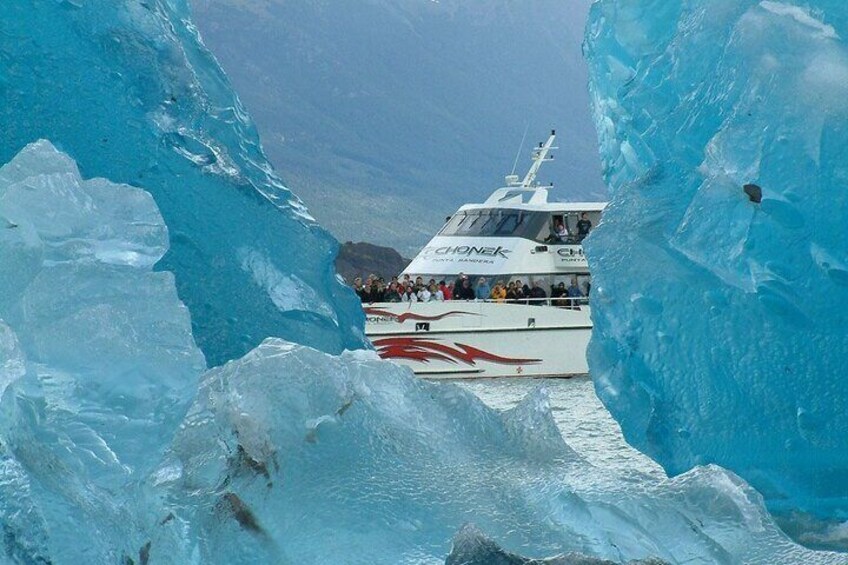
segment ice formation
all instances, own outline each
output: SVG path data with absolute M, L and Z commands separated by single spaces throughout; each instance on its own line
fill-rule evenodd
M 153 271 L 153 265 L 167 252 L 168 232 L 149 192 L 99 179 L 82 181 L 74 162 L 43 141 L 27 146 L 14 161 L 0 169 L 0 389 L 4 390 L 0 406 L 0 522 L 4 535 L 6 562 L 33 563 L 117 562 L 114 531 L 144 518 L 143 505 L 128 503 L 142 494 L 137 485 L 159 462 L 194 396 L 199 376 L 206 368 L 205 359 L 193 340 L 188 309 L 178 299 L 172 274 Z
M 177 298 L 172 275 L 151 268 L 167 250 L 167 231 L 151 197 L 145 191 L 103 180 L 82 180 L 73 162 L 46 142 L 37 142 L 0 170 L 0 251 L 3 292 L 0 318 L 0 526 L 3 532 L 0 563 L 434 563 L 479 562 L 531 563 L 548 555 L 550 564 L 640 560 L 723 563 L 837 563 L 843 556 L 800 548 L 782 534 L 765 510 L 760 495 L 734 475 L 717 467 L 701 467 L 667 482 L 616 474 L 589 464 L 562 440 L 541 390 L 508 413 L 493 412 L 470 393 L 452 385 L 428 383 L 364 350 L 335 356 L 273 337 L 243 357 L 206 372 L 203 356 L 193 342 L 187 310 Z
M 83 175 L 143 187 L 152 194 L 170 230 L 170 250 L 156 268 L 174 273 L 180 298 L 191 310 L 195 338 L 212 366 L 243 354 L 269 336 L 279 336 L 334 352 L 363 346 L 363 316 L 352 293 L 336 281 L 332 262 L 336 242 L 310 219 L 297 198 L 282 185 L 265 158 L 254 128 L 212 56 L 203 48 L 190 21 L 185 0 L 44 1 L 16 0 L 0 2 L 0 125 L 0 163 L 6 163 L 26 145 L 44 137 L 74 157 Z M 308 300 L 300 300 L 304 287 L 312 290 Z
M 603 221 L 587 243 L 594 279 L 594 332 L 589 359 L 599 395 L 621 425 L 629 442 L 658 460 L 672 476 L 710 462 L 729 468 L 756 486 L 776 512 L 805 512 L 829 519 L 848 519 L 848 331 L 848 265 L 845 234 L 848 202 L 848 10 L 842 0 L 812 0 L 801 3 L 761 0 L 602 0 L 594 4 L 586 34 L 594 109 L 612 199 Z

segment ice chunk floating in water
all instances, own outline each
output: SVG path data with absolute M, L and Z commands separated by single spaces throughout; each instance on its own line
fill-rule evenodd
M 417 380 L 407 370 L 381 360 L 372 352 L 347 352 L 338 357 L 270 338 L 248 355 L 204 375 L 198 396 L 158 474 L 169 493 L 167 511 L 178 523 L 191 524 L 190 539 L 180 541 L 184 553 L 194 539 L 202 540 L 204 560 L 226 563 L 286 562 L 295 563 L 443 563 L 458 531 L 451 562 L 492 563 L 491 557 L 502 554 L 511 563 L 529 563 L 515 554 L 537 557 L 564 555 L 577 564 L 580 555 L 617 562 L 655 558 L 670 562 L 740 563 L 839 562 L 841 555 L 805 550 L 791 543 L 774 525 L 758 493 L 735 476 L 717 467 L 700 468 L 670 481 L 624 481 L 612 472 L 590 465 L 562 441 L 543 394 L 532 395 L 505 415 L 490 410 L 469 392 L 454 386 Z M 470 522 L 500 544 L 501 551 L 463 526 Z M 173 535 L 174 526 L 168 525 L 153 528 L 152 538 Z M 156 551 L 175 552 L 166 546 Z
M 17 563 L 387 563 L 489 562 L 530 563 L 529 558 L 559 556 L 548 563 L 585 563 L 655 558 L 674 563 L 837 563 L 843 556 L 807 550 L 790 542 L 773 523 L 758 494 L 737 477 L 717 467 L 701 467 L 667 482 L 631 474 L 625 479 L 589 464 L 563 442 L 541 391 L 508 413 L 496 413 L 462 388 L 419 381 L 407 370 L 383 361 L 367 350 L 336 355 L 270 338 L 243 357 L 206 372 L 203 357 L 193 343 L 187 309 L 177 300 L 173 277 L 150 267 L 167 249 L 167 231 L 149 193 L 102 180 L 82 180 L 72 161 L 41 141 L 0 170 L 0 248 L 3 301 L 0 310 L 0 489 L 1 561 Z
M 352 292 L 337 283 L 332 260 L 337 243 L 310 219 L 299 202 L 273 173 L 260 147 L 257 133 L 217 64 L 201 44 L 189 19 L 185 0 L 68 1 L 16 0 L 0 2 L 0 129 L 0 163 L 6 163 L 27 144 L 45 137 L 73 156 L 85 177 L 100 177 L 145 188 L 152 193 L 170 230 L 170 249 L 157 268 L 174 272 L 179 297 L 191 309 L 195 338 L 213 366 L 243 354 L 269 336 L 279 336 L 334 352 L 363 346 L 363 315 Z M 309 301 L 299 300 L 304 288 L 312 289 Z M 281 275 L 268 280 L 270 271 Z
M 587 43 L 594 108 L 612 200 L 602 224 L 587 242 L 595 284 L 594 334 L 590 349 L 590 363 L 599 395 L 622 426 L 628 441 L 656 459 L 673 475 L 701 464 L 716 463 L 735 471 L 758 488 L 774 511 L 801 511 L 843 520 L 848 519 L 848 330 L 848 266 L 845 231 L 848 210 L 848 9 L 842 0 L 815 0 L 799 3 L 764 0 L 712 0 L 682 1 L 602 0 L 593 5 Z

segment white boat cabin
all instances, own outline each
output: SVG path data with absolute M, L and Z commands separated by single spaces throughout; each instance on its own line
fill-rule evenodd
M 533 165 L 521 181 L 517 175 L 507 175 L 505 187 L 495 190 L 483 204 L 465 204 L 449 218 L 434 238 L 419 253 L 403 273 L 415 277 L 442 279 L 457 277 L 458 272 L 495 279 L 490 282 L 521 280 L 539 281 L 545 290 L 560 282 L 569 283 L 572 276 L 579 276 L 581 287 L 587 282 L 589 271 L 581 240 L 598 224 L 606 202 L 548 202 L 548 187 L 534 183 L 541 164 L 552 159 L 548 154 L 553 148 L 554 131 L 546 142 L 533 150 Z
M 464 205 L 448 219 L 442 229 L 415 258 L 403 272 L 413 277 L 420 276 L 427 278 L 455 277 L 459 272 L 512 280 L 516 278 L 549 279 L 552 285 L 558 279 L 571 275 L 588 276 L 589 270 L 582 246 L 583 234 L 579 233 L 578 224 L 581 220 L 590 222 L 593 228 L 598 222 L 605 203 L 548 203 L 546 188 L 517 189 L 508 187 L 497 190 L 485 203 Z

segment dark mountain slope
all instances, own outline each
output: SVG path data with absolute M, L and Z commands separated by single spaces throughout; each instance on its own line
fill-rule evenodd
M 336 271 L 350 284 L 356 276 L 360 276 L 364 278 L 372 274 L 383 277 L 387 282 L 393 276 L 400 274 L 405 267 L 409 264 L 410 260 L 402 257 L 396 250 L 363 242 L 356 243 L 346 242 L 341 248 L 336 260 Z

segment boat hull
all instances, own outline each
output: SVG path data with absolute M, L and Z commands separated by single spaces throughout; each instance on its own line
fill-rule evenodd
M 366 315 L 366 332 L 381 357 L 409 367 L 418 375 L 427 378 L 568 377 L 588 374 L 586 350 L 591 333 L 590 311 L 587 305 L 563 307 L 548 303 L 537 304 L 462 301 L 418 303 L 382 303 L 363 305 Z

